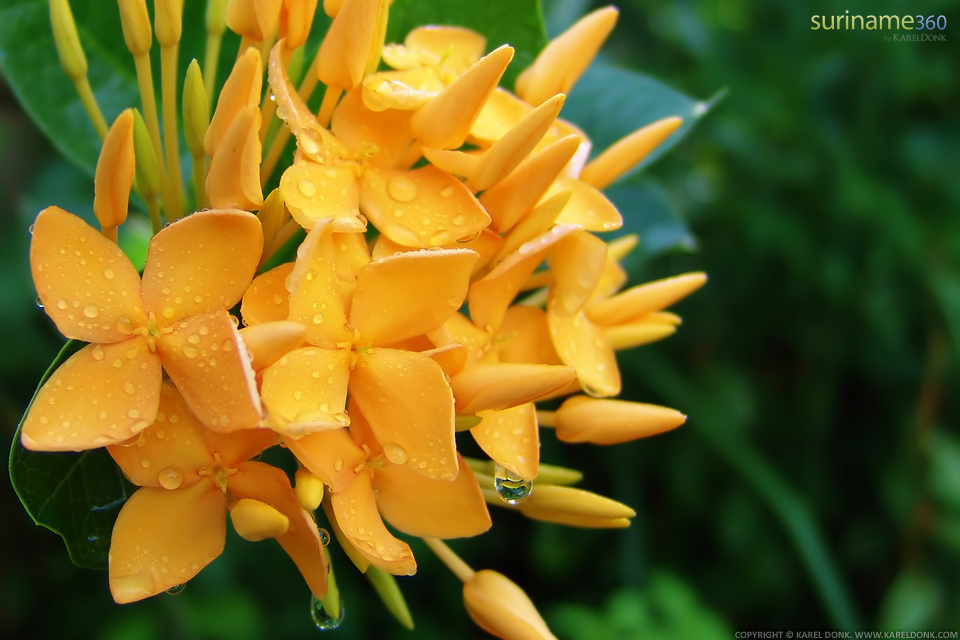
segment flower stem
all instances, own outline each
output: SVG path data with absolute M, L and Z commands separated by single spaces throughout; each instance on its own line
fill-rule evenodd
M 164 209 L 169 216 L 171 210 L 169 206 L 168 182 L 163 155 L 159 130 L 159 122 L 153 85 L 151 62 L 148 54 L 134 56 L 144 120 L 153 146 L 157 162 L 157 168 L 159 176 L 161 201 Z
M 160 215 L 157 199 L 155 196 L 150 198 L 145 198 L 153 234 L 156 234 L 162 227 L 162 221 Z
M 195 185 L 196 207 L 198 211 L 209 207 L 205 188 L 206 166 L 206 155 L 192 156 L 193 164 L 193 173 Z
M 164 138 L 170 196 L 170 202 L 165 204 L 168 220 L 173 221 L 183 216 L 182 199 L 183 188 L 181 181 L 177 128 L 177 94 L 176 77 L 178 53 L 179 48 L 178 44 L 161 46 L 161 74 L 162 104 L 164 127 Z
M 91 88 L 87 77 L 84 76 L 74 82 L 79 97 L 98 136 L 103 140 L 106 136 L 108 129 L 106 122 Z
M 208 109 L 212 108 L 219 56 L 222 39 L 222 33 L 209 33 L 208 31 L 202 76 L 204 81 L 204 88 L 206 93 L 208 105 Z
M 538 410 L 536 413 L 537 418 L 538 426 L 543 427 L 555 427 L 555 412 L 551 411 L 544 411 Z
M 328 127 L 332 114 L 342 92 L 342 88 L 327 86 L 318 114 L 318 120 L 321 126 Z
M 421 539 L 437 556 L 462 582 L 466 582 L 473 578 L 475 571 L 470 567 L 441 540 L 434 538 L 425 537 Z

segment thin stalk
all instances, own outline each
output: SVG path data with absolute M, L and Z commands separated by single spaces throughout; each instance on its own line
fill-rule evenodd
M 74 82 L 76 90 L 83 106 L 97 134 L 102 141 L 105 138 L 108 130 L 107 124 L 86 76 L 84 76 Z
M 328 127 L 333 112 L 343 90 L 338 87 L 332 87 L 328 86 L 325 92 L 318 114 L 318 120 L 320 125 L 324 127 Z
M 118 235 L 118 225 L 111 226 L 102 228 L 102 235 L 107 239 L 111 241 L 115 244 L 117 243 Z
M 217 70 L 220 51 L 222 40 L 222 33 L 213 34 L 208 33 L 202 74 L 204 82 L 204 87 L 208 102 L 208 109 L 212 110 L 212 103 L 216 81 Z
M 176 77 L 178 53 L 179 47 L 177 43 L 169 46 L 161 46 L 161 80 L 165 151 L 167 163 L 167 171 L 171 201 L 165 204 L 168 221 L 175 221 L 183 216 L 182 196 L 183 190 L 180 167 L 178 141 L 178 118 Z
M 466 582 L 472 579 L 476 572 L 450 549 L 445 543 L 438 539 L 434 538 L 425 537 L 421 539 L 437 556 L 462 582 Z
M 206 155 L 192 156 L 193 174 L 195 184 L 196 206 L 197 210 L 202 210 L 208 208 L 209 204 L 207 198 L 205 187 L 206 169 Z
M 169 215 L 170 210 L 168 183 L 159 130 L 159 123 L 154 92 L 150 59 L 148 53 L 134 57 L 143 112 L 144 120 L 149 133 L 156 157 L 160 182 L 160 191 L 163 208 Z
M 158 204 L 156 196 L 155 197 L 145 199 L 146 205 L 151 223 L 152 231 L 154 235 L 163 227 Z

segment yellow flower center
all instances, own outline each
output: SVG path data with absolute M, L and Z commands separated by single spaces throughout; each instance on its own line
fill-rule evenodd
M 217 487 L 225 494 L 227 493 L 227 478 L 240 470 L 226 466 L 221 459 L 219 452 L 214 452 L 214 460 L 213 469 L 208 469 L 205 465 L 196 472 L 200 477 L 212 476 Z

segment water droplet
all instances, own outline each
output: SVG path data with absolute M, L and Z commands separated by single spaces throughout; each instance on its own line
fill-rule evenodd
M 320 149 L 317 138 L 317 132 L 306 128 L 299 140 L 300 145 L 304 152 L 310 155 L 316 154 Z
M 312 319 L 313 323 L 318 325 L 322 323 L 324 318 L 322 314 L 318 313 L 314 315 Z
M 175 595 L 181 593 L 185 588 L 186 584 L 184 583 L 182 584 L 176 585 L 165 591 L 171 595 Z
M 160 471 L 158 478 L 160 484 L 164 489 L 173 490 L 178 489 L 183 480 L 183 472 L 178 466 L 169 466 Z
M 151 467 L 151 463 L 149 459 L 145 458 L 142 458 L 140 462 L 141 466 L 145 469 L 149 468 Z
M 32 223 L 28 228 L 29 234 L 32 235 L 33 235 L 35 227 L 34 223 L 33 225 Z
M 440 193 L 441 197 L 446 198 L 450 197 L 453 193 L 453 188 L 449 186 L 448 186 L 444 188 L 440 191 Z
M 58 301 L 57 305 L 58 309 L 63 310 L 67 309 L 68 305 L 67 301 L 62 299 Z
M 415 199 L 417 195 L 417 188 L 415 184 L 411 179 L 404 176 L 395 176 L 388 181 L 387 188 L 388 194 L 394 199 L 401 202 L 409 202 Z
M 302 195 L 309 198 L 312 197 L 316 194 L 317 190 L 316 186 L 314 182 L 308 179 L 301 179 L 298 183 L 298 189 Z
M 125 381 L 123 384 L 123 389 L 127 394 L 131 395 L 135 394 L 136 390 L 134 384 L 130 381 Z
M 99 361 L 103 360 L 105 354 L 103 349 L 101 345 L 98 344 L 93 347 L 92 351 L 92 355 L 95 360 Z
M 330 535 L 327 529 L 320 527 L 318 531 L 321 543 L 323 546 L 327 546 L 330 541 Z
M 44 306 L 40 298 L 38 296 L 35 301 L 36 305 L 39 309 L 43 309 L 45 307 Z
M 192 359 L 196 357 L 198 352 L 196 348 L 189 346 L 183 347 L 183 352 L 186 357 Z
M 188 336 L 187 341 L 191 344 L 195 344 L 193 345 L 199 344 L 200 340 L 200 339 L 199 335 L 195 334 L 190 334 L 192 335 Z
M 337 458 L 334 463 L 334 467 L 337 472 L 341 471 L 343 469 L 344 463 L 342 459 L 341 458 Z
M 466 216 L 462 215 L 457 215 L 453 220 L 453 224 L 457 226 L 459 226 L 463 225 L 466 221 Z
M 344 605 L 341 593 L 338 615 L 334 617 L 327 612 L 322 603 L 316 596 L 312 596 L 311 603 L 311 612 L 312 618 L 318 630 L 324 631 L 335 630 L 341 625 L 344 617 Z
M 399 444 L 392 442 L 388 442 L 383 445 L 383 450 L 386 457 L 392 464 L 402 465 L 406 463 L 408 459 L 407 451 Z
M 494 484 L 497 492 L 501 499 L 514 506 L 528 498 L 532 491 L 532 481 L 525 480 L 514 474 L 505 467 L 499 464 L 496 465 Z

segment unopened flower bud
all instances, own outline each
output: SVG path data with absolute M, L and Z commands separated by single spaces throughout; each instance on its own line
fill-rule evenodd
M 132 109 L 125 109 L 117 118 L 111 126 L 104 141 L 96 167 L 95 178 L 95 193 L 93 207 L 95 215 L 104 229 L 120 226 L 126 219 L 128 211 L 129 197 L 135 175 L 134 130 L 135 117 Z
M 616 142 L 584 167 L 579 176 L 580 180 L 599 189 L 603 189 L 639 164 L 684 123 L 681 118 L 674 116 L 659 120 L 628 135 Z
M 303 466 L 295 473 L 295 483 L 294 492 L 298 503 L 302 509 L 312 512 L 316 510 L 320 505 L 322 501 L 324 493 L 324 485 L 322 480 Z
M 533 639 L 556 640 L 530 599 L 520 587 L 500 573 L 490 570 L 481 570 L 465 583 L 463 589 L 464 604 L 470 616 L 478 626 L 492 635 L 509 640 L 520 639 Z
M 277 538 L 285 534 L 289 529 L 290 523 L 288 518 L 274 507 L 255 499 L 245 498 L 238 501 L 230 511 L 232 521 L 235 529 L 240 536 L 246 540 L 255 542 L 270 538 Z
M 145 0 L 118 0 L 122 28 L 127 49 L 136 57 L 148 53 L 152 45 L 153 36 L 147 6 Z
M 566 400 L 556 412 L 554 418 L 557 436 L 561 441 L 575 443 L 587 442 L 604 445 L 617 444 L 662 433 L 682 425 L 686 420 L 686 416 L 672 408 L 620 400 L 590 398 L 583 396 L 575 396 Z
M 229 0 L 226 7 L 226 25 L 237 34 L 257 42 L 261 42 L 272 35 L 277 28 L 280 14 L 282 0 Z
M 227 0 L 207 0 L 207 8 L 205 16 L 205 22 L 208 35 L 215 36 L 220 36 L 226 31 L 226 18 Z
M 87 73 L 87 62 L 78 35 L 76 25 L 68 0 L 50 0 L 50 13 L 53 35 L 61 65 L 68 76 L 75 81 L 85 77 Z
M 196 157 L 205 156 L 204 140 L 209 123 L 209 115 L 208 102 L 199 65 L 194 58 L 188 67 L 183 92 L 183 107 L 182 111 L 186 144 L 192 156 Z
M 155 12 L 155 32 L 158 43 L 162 46 L 171 46 L 179 43 L 182 33 L 183 0 L 154 0 Z
M 148 201 L 156 198 L 160 190 L 160 175 L 157 161 L 150 135 L 140 112 L 134 108 L 134 125 L 133 129 L 134 143 L 134 150 L 136 161 L 136 174 L 137 182 L 141 195 Z

